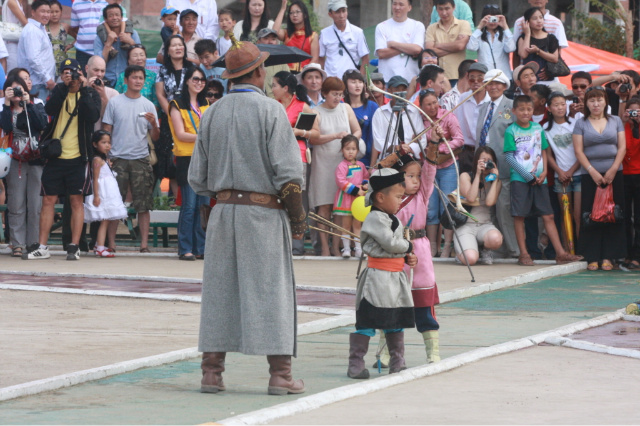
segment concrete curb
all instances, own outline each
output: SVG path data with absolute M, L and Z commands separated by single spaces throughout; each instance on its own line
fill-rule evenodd
M 440 303 L 442 304 L 460 300 L 486 293 L 506 288 L 517 286 L 547 278 L 571 273 L 586 269 L 587 262 L 575 262 L 569 264 L 561 265 L 557 265 L 542 269 L 527 272 L 489 283 L 480 284 L 475 286 L 463 288 L 441 293 L 440 296 Z
M 399 373 L 348 385 L 322 392 L 285 403 L 221 420 L 219 424 L 239 424 L 243 425 L 256 424 L 265 424 L 281 418 L 310 411 L 333 403 L 364 395 L 393 386 L 454 369 L 483 359 L 538 345 L 549 337 L 566 335 L 621 319 L 623 310 L 588 320 L 576 323 L 546 332 L 488 347 L 474 350 L 445 359 L 437 363 L 419 367 L 410 368 Z
M 620 348 L 584 341 L 580 341 L 567 338 L 557 337 L 548 337 L 545 342 L 556 346 L 565 347 L 606 354 L 626 357 L 640 359 L 640 351 L 627 348 Z
M 622 319 L 626 321 L 639 322 L 640 322 L 640 316 L 632 315 L 626 315 L 626 314 L 622 316 Z
M 0 401 L 8 400 L 63 388 L 101 379 L 108 377 L 133 371 L 144 368 L 153 367 L 199 357 L 201 353 L 194 347 L 162 354 L 131 360 L 91 369 L 84 370 L 12 386 L 0 388 Z M 298 336 L 313 334 L 349 325 L 355 323 L 355 312 L 348 312 L 344 315 L 338 315 L 332 318 L 326 318 L 298 325 Z M 307 311 L 314 311 L 312 307 Z

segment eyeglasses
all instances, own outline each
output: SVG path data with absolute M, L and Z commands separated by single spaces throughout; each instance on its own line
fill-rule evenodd
M 303 14 L 303 12 L 299 10 L 297 11 L 289 12 L 289 15 L 298 15 Z
M 586 91 L 586 93 L 588 93 L 593 90 L 596 90 L 605 91 L 605 88 L 601 86 L 592 86 L 594 87 L 589 87 Z
M 585 84 L 581 84 L 583 85 L 572 85 L 572 89 L 575 90 L 581 89 L 582 90 L 586 89 L 588 86 Z
M 206 83 L 206 78 L 194 76 L 194 77 L 191 78 L 191 80 L 197 83 Z
M 485 77 L 471 78 L 469 76 L 468 80 L 470 83 L 483 82 L 484 78 Z
M 205 96 L 208 98 L 210 98 L 212 97 L 216 99 L 220 99 L 223 96 L 222 93 L 214 92 L 207 92 Z

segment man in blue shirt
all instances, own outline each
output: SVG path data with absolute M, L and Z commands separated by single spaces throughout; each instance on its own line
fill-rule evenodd
M 133 46 L 141 43 L 137 32 L 134 29 L 131 35 L 122 31 L 122 23 L 123 18 L 122 9 L 118 4 L 114 3 L 107 6 L 103 9 L 103 15 L 108 31 L 107 41 L 104 44 L 98 36 L 94 41 L 94 53 L 103 57 L 107 64 L 106 69 L 105 77 L 108 81 L 110 87 L 113 87 L 119 74 L 123 72 L 128 65 L 127 56 L 127 51 L 121 45 Z M 113 49 L 118 52 L 115 56 L 111 57 L 109 53 Z

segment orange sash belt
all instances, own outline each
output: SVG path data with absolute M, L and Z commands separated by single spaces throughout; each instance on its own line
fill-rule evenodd
M 369 268 L 377 269 L 382 270 L 393 272 L 399 272 L 403 271 L 404 263 L 404 258 L 378 258 L 368 257 L 368 262 L 367 264 Z

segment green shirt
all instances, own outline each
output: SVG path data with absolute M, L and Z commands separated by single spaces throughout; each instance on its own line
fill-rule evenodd
M 515 158 L 518 162 L 527 171 L 538 177 L 542 174 L 544 167 L 542 156 L 542 150 L 548 149 L 548 144 L 542 127 L 537 123 L 530 122 L 528 127 L 524 128 L 514 122 L 505 130 L 504 153 L 515 152 Z M 525 179 L 511 167 L 510 178 L 511 181 L 518 181 L 527 183 Z

